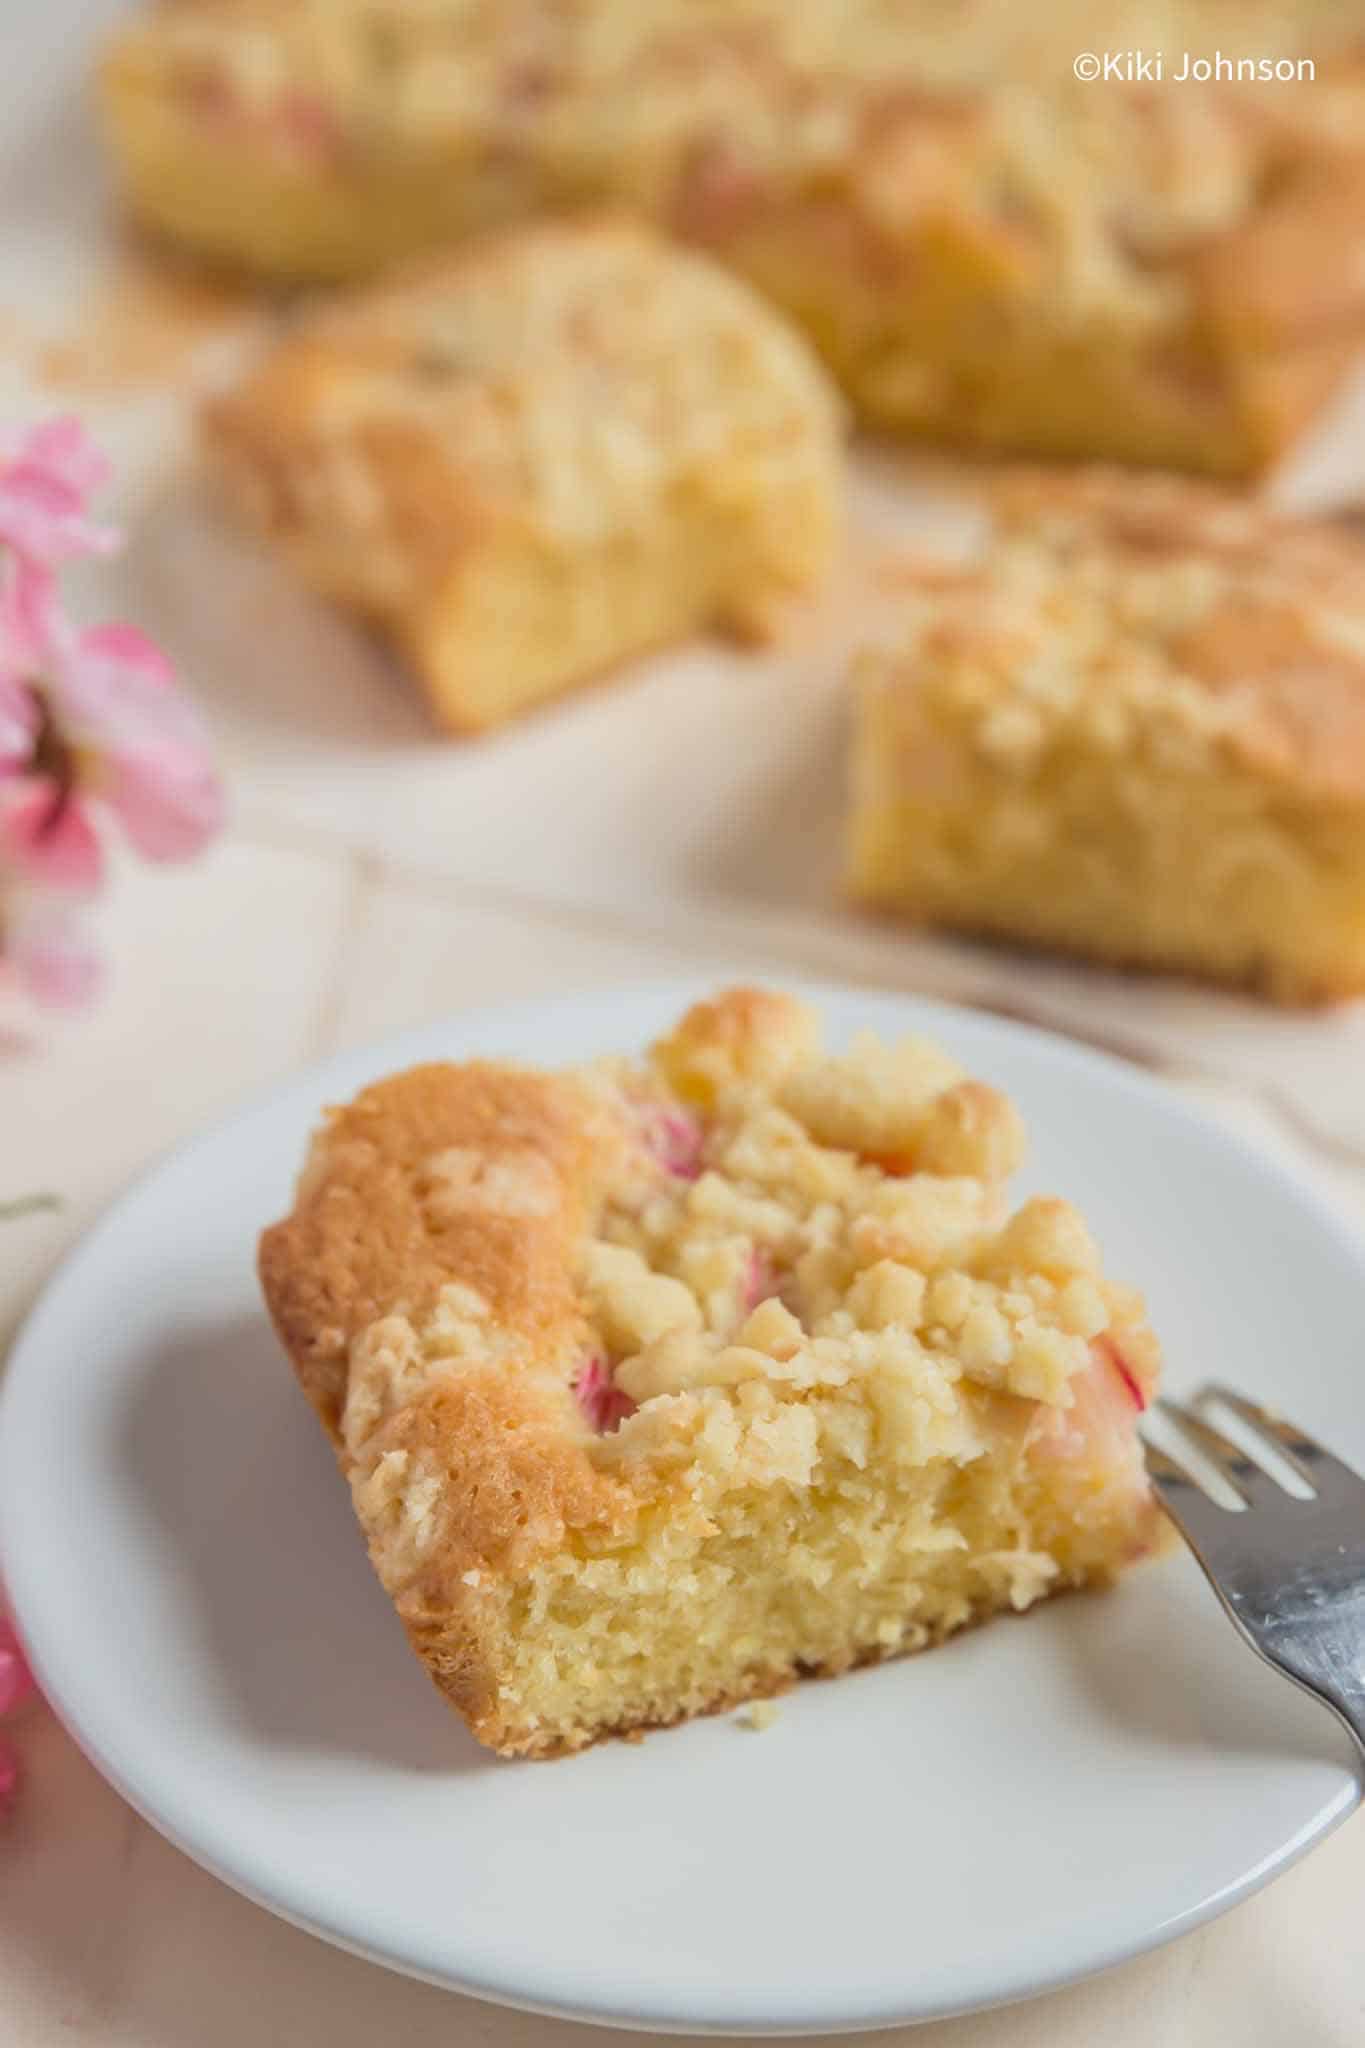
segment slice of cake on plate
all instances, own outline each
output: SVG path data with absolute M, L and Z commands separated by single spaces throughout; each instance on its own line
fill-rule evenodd
M 1033 1199 L 1010 1214 L 1003 1193 L 1024 1141 L 1013 1105 L 923 1039 L 824 1053 L 813 1015 L 789 997 L 741 988 L 693 1009 L 644 1061 L 614 1060 L 560 1074 L 487 1063 L 425 1066 L 370 1086 L 318 1133 L 291 1215 L 263 1235 L 260 1272 L 275 1327 L 333 1443 L 376 1569 L 430 1673 L 482 1742 L 507 1755 L 545 1756 L 778 1692 L 794 1679 L 921 1650 L 972 1622 L 1070 1587 L 1105 1584 L 1152 1543 L 1155 1515 L 1134 1425 L 1158 1378 L 1158 1352 L 1138 1295 L 1107 1280 L 1084 1222 L 1063 1200 Z
M 432 268 L 303 317 L 238 387 L 207 408 L 206 440 L 244 512 L 314 587 L 373 620 L 413 660 L 436 717 L 456 731 L 494 726 L 638 653 L 717 624 L 761 636 L 782 600 L 820 582 L 839 536 L 843 465 L 841 408 L 803 340 L 739 280 L 630 222 L 561 222 L 489 240 Z
M 1245 985 L 1286 1002 L 1325 1000 L 1365 990 L 1365 544 L 1342 527 L 1285 520 L 1250 502 L 1183 481 L 1101 473 L 1016 478 L 997 493 L 998 529 L 982 560 L 961 569 L 908 569 L 889 650 L 869 652 L 856 666 L 851 885 L 866 902 L 922 920 L 1131 966 L 1179 970 Z

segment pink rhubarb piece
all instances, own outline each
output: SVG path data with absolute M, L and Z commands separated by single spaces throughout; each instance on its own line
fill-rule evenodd
M 601 1357 L 592 1357 L 585 1366 L 575 1384 L 575 1393 L 584 1416 L 597 1434 L 611 1433 L 627 1417 L 635 1412 L 636 1404 L 625 1392 L 614 1385 L 609 1369 Z
M 687 1113 L 679 1110 L 660 1110 L 651 1117 L 647 1133 L 649 1149 L 661 1167 L 674 1178 L 694 1181 L 701 1173 L 704 1136 L 699 1120 Z

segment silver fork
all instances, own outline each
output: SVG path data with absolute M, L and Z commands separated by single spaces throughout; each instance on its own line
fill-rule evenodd
M 1155 1409 L 1219 1475 L 1243 1504 L 1240 1510 L 1219 1504 L 1180 1459 L 1179 1443 L 1156 1443 L 1144 1425 L 1147 1468 L 1161 1502 L 1185 1538 L 1231 1619 L 1261 1657 L 1331 1708 L 1350 1731 L 1365 1758 L 1365 1480 L 1303 1431 L 1226 1387 L 1211 1385 L 1199 1389 L 1188 1406 L 1161 1400 Z M 1292 1493 L 1264 1466 L 1210 1423 L 1202 1412 L 1219 1406 L 1235 1418 L 1272 1463 L 1277 1456 L 1312 1491 L 1307 1498 Z

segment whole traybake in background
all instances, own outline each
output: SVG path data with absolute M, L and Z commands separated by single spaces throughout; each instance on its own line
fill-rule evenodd
M 207 257 L 283 279 L 348 279 L 479 229 L 604 197 L 632 205 L 741 270 L 805 326 L 869 421 L 956 442 L 1043 454 L 1090 454 L 1236 475 L 1271 461 L 1335 386 L 1359 344 L 1365 307 L 1365 4 L 1360 0 L 1253 0 L 1016 8 L 935 0 L 388 0 L 199 0 L 149 10 L 118 37 L 101 74 L 104 117 L 134 210 L 152 229 Z M 1078 82 L 1071 69 L 1078 52 L 1141 49 L 1311 60 L 1312 81 L 1219 84 Z

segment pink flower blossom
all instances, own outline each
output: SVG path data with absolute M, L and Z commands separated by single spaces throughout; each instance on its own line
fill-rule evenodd
M 108 480 L 109 466 L 75 417 L 63 417 L 30 430 L 15 446 L 0 448 L 0 541 L 31 566 L 52 566 L 77 556 L 107 553 L 117 545 L 118 534 L 87 519 L 86 498 Z
M 99 979 L 99 963 L 77 919 L 72 900 L 94 893 L 104 877 L 104 829 L 115 819 L 134 850 L 151 860 L 178 860 L 196 853 L 223 822 L 224 799 L 202 726 L 191 704 L 176 691 L 166 657 L 132 625 L 73 628 L 58 607 L 55 570 L 74 556 L 107 551 L 117 536 L 86 518 L 86 499 L 108 479 L 108 465 L 77 420 L 65 417 L 34 429 L 16 443 L 0 444 L 0 971 L 42 1005 L 72 1005 L 87 1001 Z
M 612 1433 L 628 1415 L 634 1414 L 637 1405 L 625 1392 L 614 1385 L 609 1368 L 602 1358 L 594 1356 L 587 1361 L 580 1374 L 574 1389 L 581 1410 L 592 1428 L 599 1434 Z
M 13 1624 L 0 1616 L 0 1719 L 11 1713 L 36 1695 L 36 1686 Z
M 180 860 L 198 851 L 223 823 L 224 801 L 201 722 L 189 701 L 174 689 L 171 668 L 164 655 L 138 629 L 124 624 L 74 630 L 56 612 L 50 575 L 26 570 L 11 579 L 0 601 L 0 687 L 7 701 L 23 690 L 37 707 L 37 723 L 20 791 L 0 811 L 0 848 L 24 876 L 55 886 L 84 890 L 98 886 L 102 865 L 91 803 L 103 805 L 117 817 L 135 850 L 152 860 Z

